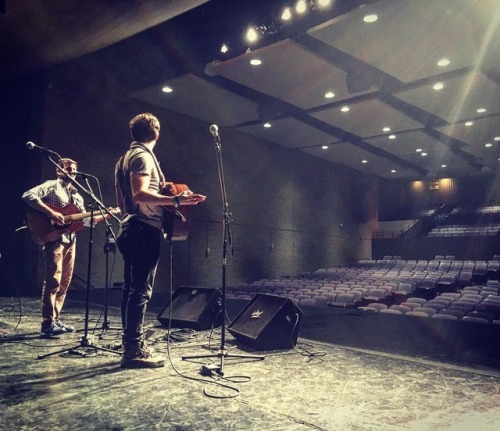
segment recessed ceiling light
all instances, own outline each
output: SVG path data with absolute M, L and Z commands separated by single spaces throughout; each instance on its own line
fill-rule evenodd
M 228 52 L 229 50 L 229 46 L 225 43 L 224 43 L 221 45 L 220 52 L 224 54 Z
M 446 164 L 442 164 L 441 167 L 441 168 L 445 168 L 448 166 Z
M 486 112 L 486 109 L 484 108 L 478 108 L 476 112 L 478 113 L 482 113 Z
M 389 127 L 385 127 L 381 130 L 384 132 L 388 132 L 391 131 L 391 128 Z
M 391 173 L 396 173 L 397 172 L 394 168 L 393 170 L 392 168 Z
M 365 164 L 369 162 L 365 159 L 363 160 L 362 161 L 363 164 Z
M 489 142 L 485 144 L 485 148 L 486 146 L 488 148 L 493 146 L 493 144 Z
M 422 156 L 424 157 L 428 155 L 428 153 L 424 152 L 422 152 L 421 155 Z
M 351 109 L 347 106 L 344 106 L 341 108 L 341 112 L 347 112 Z
M 472 126 L 474 123 L 472 121 L 468 121 L 463 124 L 467 127 L 468 127 Z
M 325 93 L 324 97 L 327 98 L 334 98 L 335 96 L 334 92 L 330 91 L 326 92 L 328 93 Z
M 439 83 L 436 83 L 433 87 L 434 90 L 438 91 L 444 88 L 444 84 L 441 82 L 437 82 Z
M 164 86 L 163 88 L 162 86 L 162 92 L 166 93 L 170 93 L 174 91 L 173 90 L 172 88 L 168 86 Z
M 257 66 L 262 64 L 262 61 L 261 60 L 257 58 L 254 58 L 250 60 L 250 64 L 254 66 Z
M 374 14 L 370 14 L 365 16 L 364 15 L 363 21 L 367 23 L 372 23 L 377 21 L 378 19 L 378 15 Z
M 396 135 L 392 134 L 387 137 L 392 140 L 395 139 L 396 139 Z
M 272 127 L 271 123 L 267 122 L 263 124 L 263 127 L 266 128 L 270 128 Z
M 421 152 L 424 151 L 420 148 L 417 148 L 416 151 L 417 152 Z
M 441 58 L 437 63 L 438 66 L 441 67 L 445 67 L 449 65 L 450 64 L 450 60 L 446 58 Z
M 494 141 L 500 141 L 500 136 L 495 136 L 494 139 Z
M 322 148 L 323 150 L 327 150 L 328 148 L 328 146 L 327 145 L 323 145 Z

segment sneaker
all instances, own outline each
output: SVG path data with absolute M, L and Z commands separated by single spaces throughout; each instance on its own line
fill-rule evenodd
M 130 345 L 126 344 L 123 345 L 123 351 L 121 361 L 121 368 L 154 368 L 163 367 L 165 364 L 165 358 L 154 355 L 154 350 L 150 348 L 143 341 L 141 342 Z
M 55 322 L 50 321 L 46 321 L 41 324 L 41 329 L 40 336 L 43 337 L 49 337 L 56 336 L 62 334 L 66 332 L 63 328 L 59 327 Z
M 66 332 L 74 332 L 76 331 L 75 327 L 71 326 L 72 325 L 67 325 L 61 322 L 61 320 L 56 320 L 55 323 L 58 327 L 63 329 L 65 333 Z

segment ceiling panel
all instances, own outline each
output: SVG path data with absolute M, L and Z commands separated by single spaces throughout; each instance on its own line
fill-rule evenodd
M 482 73 L 473 73 L 463 76 L 457 77 L 430 83 L 403 91 L 395 94 L 396 97 L 402 100 L 428 112 L 451 123 L 493 114 L 500 113 L 500 88 L 497 84 Z M 443 88 L 438 91 L 433 88 L 436 83 L 442 83 Z M 477 112 L 481 108 L 485 108 L 485 112 Z
M 411 129 L 422 128 L 421 124 L 383 102 L 377 99 L 374 99 L 345 105 L 338 105 L 333 108 L 315 112 L 310 115 L 332 125 L 362 137 L 366 137 L 378 135 L 395 133 Z M 350 109 L 346 113 L 341 110 L 347 106 Z M 383 131 L 387 126 L 390 130 Z
M 258 119 L 257 112 L 257 105 L 245 98 L 227 90 L 220 88 L 206 80 L 191 74 L 187 74 L 131 94 L 133 96 L 168 109 L 194 117 L 210 123 L 215 123 L 221 126 L 228 126 Z M 161 90 L 167 84 L 173 91 L 169 93 L 165 93 Z
M 372 174 L 389 179 L 409 177 L 417 177 L 422 175 L 411 169 L 405 168 L 386 159 L 377 156 L 351 144 L 346 142 L 342 142 L 331 145 L 326 150 L 319 147 L 304 148 L 300 150 L 313 156 L 321 158 L 333 163 L 343 164 L 366 174 Z
M 488 7 L 490 11 L 496 11 L 498 3 L 490 0 L 477 1 L 463 0 L 382 0 L 370 4 L 310 31 L 310 35 L 404 82 L 409 82 L 437 75 L 443 71 L 436 63 L 442 58 L 449 58 L 450 64 L 446 67 L 447 71 L 459 69 L 476 63 L 481 52 L 481 39 L 485 22 L 471 12 L 472 7 L 483 8 Z M 370 14 L 377 14 L 379 20 L 369 23 L 364 22 L 363 18 Z
M 365 140 L 370 144 L 385 151 L 396 154 L 407 161 L 423 168 L 432 173 L 444 172 L 449 173 L 478 174 L 478 167 L 466 160 L 458 154 L 454 151 L 447 145 L 421 131 L 413 131 L 397 134 L 395 139 L 388 139 L 388 137 L 378 137 Z M 446 168 L 441 166 L 446 164 Z
M 324 145 L 340 141 L 328 134 L 324 133 L 297 120 L 292 118 L 286 118 L 274 121 L 270 123 L 271 127 L 265 128 L 261 123 L 240 127 L 238 129 L 255 136 L 291 149 L 307 147 L 317 145 Z
M 265 94 L 267 94 L 296 106 L 306 109 L 345 99 L 354 95 L 364 94 L 375 91 L 375 87 L 354 93 L 348 91 L 346 81 L 347 73 L 291 40 L 287 39 L 226 61 L 207 65 L 206 73 L 211 76 L 219 75 Z M 258 66 L 252 66 L 249 61 L 253 59 L 260 59 L 263 63 Z M 327 92 L 334 93 L 334 98 L 324 98 Z
M 500 115 L 482 118 L 469 122 L 464 122 L 438 127 L 437 130 L 446 135 L 456 139 L 466 144 L 461 148 L 465 151 L 483 160 L 484 163 L 490 165 L 498 165 L 499 150 L 500 144 Z

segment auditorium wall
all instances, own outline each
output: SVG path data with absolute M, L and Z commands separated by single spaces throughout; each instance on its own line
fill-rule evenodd
M 32 140 L 79 162 L 79 170 L 93 174 L 99 179 L 103 201 L 108 208 L 115 206 L 113 175 L 115 162 L 129 144 L 128 120 L 138 113 L 150 110 L 160 118 L 162 129 L 156 152 L 167 178 L 177 183 L 187 183 L 193 191 L 208 195 L 207 201 L 192 209 L 189 217 L 190 233 L 187 241 L 163 244 L 156 285 L 158 290 L 165 292 L 170 285 L 170 256 L 172 251 L 172 268 L 173 286 L 184 285 L 220 286 L 223 249 L 223 209 L 218 174 L 215 146 L 207 123 L 148 104 L 129 96 L 128 92 L 112 92 L 102 85 L 100 77 L 84 76 L 85 82 L 70 82 L 64 74 L 67 68 L 49 70 L 38 84 L 36 119 L 20 134 L 11 138 L 21 165 L 28 165 L 34 169 L 23 173 L 12 199 L 19 224 L 25 208 L 20 198 L 22 191 L 54 176 L 53 166 L 38 153 L 25 151 L 25 140 Z M 264 278 L 289 276 L 327 266 L 343 265 L 357 260 L 371 251 L 370 236 L 364 232 L 367 219 L 351 206 L 354 183 L 357 195 L 374 181 L 363 181 L 361 176 L 346 168 L 254 138 L 239 131 L 221 128 L 222 152 L 231 223 L 227 267 L 227 282 L 233 284 Z M 122 282 L 122 262 L 119 253 L 104 253 L 105 225 L 101 222 L 92 232 L 92 244 L 87 228 L 79 234 L 74 288 L 86 286 L 89 250 L 91 244 L 91 285 L 96 288 L 104 287 L 107 256 L 110 284 Z M 23 292 L 38 294 L 42 275 L 40 249 L 32 244 L 26 232 L 10 243 L 20 249 L 19 269 L 3 268 L 3 277 L 11 280 L 9 285 L 19 285 Z M 376 214 L 377 194 L 371 185 L 367 192 L 370 202 L 370 222 Z M 112 230 L 117 233 L 117 223 L 112 222 Z M 96 79 L 96 90 L 88 91 Z M 3 253 L 13 254 L 13 250 L 2 250 Z M 92 183 L 95 193 L 99 189 Z

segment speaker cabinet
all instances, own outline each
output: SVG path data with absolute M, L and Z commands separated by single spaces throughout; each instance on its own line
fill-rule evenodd
M 198 330 L 204 330 L 219 326 L 221 325 L 221 311 L 220 290 L 215 288 L 201 287 L 178 287 L 173 294 L 171 302 L 169 301 L 158 315 L 157 318 L 162 325 L 168 326 L 170 317 L 171 317 L 171 328 L 190 328 Z
M 302 316 L 302 312 L 291 299 L 279 296 L 266 294 L 257 294 L 238 315 L 228 327 L 228 332 L 232 334 L 235 338 L 243 343 L 248 345 L 256 350 L 276 350 L 293 348 L 296 344 Z

